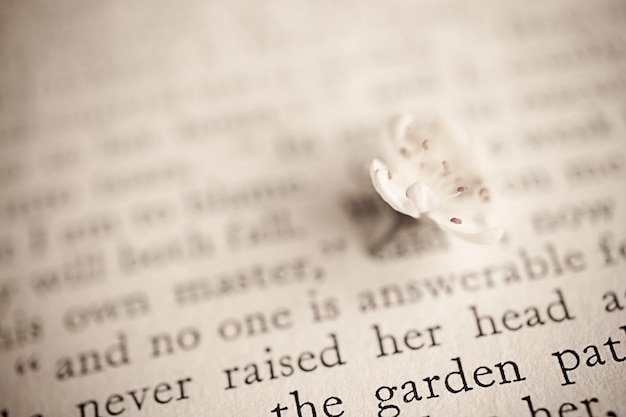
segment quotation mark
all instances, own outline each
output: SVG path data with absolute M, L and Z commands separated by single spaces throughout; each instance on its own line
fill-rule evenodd
M 35 371 L 39 370 L 39 364 L 38 360 L 36 356 L 32 355 L 31 357 L 25 358 L 20 357 L 16 360 L 15 364 L 15 368 L 16 372 L 20 375 L 24 375 L 27 371 Z

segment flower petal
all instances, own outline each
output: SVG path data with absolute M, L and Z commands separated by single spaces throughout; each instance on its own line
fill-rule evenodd
M 370 166 L 370 175 L 375 189 L 378 193 L 393 209 L 397 211 L 415 218 L 419 218 L 419 213 L 415 208 L 412 201 L 406 197 L 405 190 L 398 180 L 393 178 L 391 173 L 386 165 L 378 159 L 374 159 Z
M 441 206 L 441 201 L 433 189 L 427 185 L 424 181 L 418 181 L 407 188 L 406 195 L 414 204 L 416 209 L 419 213 L 424 213 L 439 209 Z
M 504 229 L 500 227 L 486 227 L 465 218 L 462 220 L 458 218 L 449 216 L 445 213 L 441 211 L 427 213 L 429 217 L 438 224 L 438 226 L 455 236 L 470 242 L 482 244 L 488 244 L 497 242 L 503 237 Z
M 416 122 L 407 129 L 407 135 L 421 143 L 425 140 L 428 140 L 428 151 L 424 153 L 423 157 L 420 161 L 424 172 L 433 172 L 438 169 L 444 160 L 455 177 L 464 177 L 473 175 L 476 170 L 475 162 L 473 156 L 473 151 L 474 143 L 466 132 L 452 121 L 444 118 L 439 118 L 427 123 L 418 124 Z
M 393 117 L 389 123 L 390 135 L 393 141 L 397 144 L 406 139 L 406 133 L 410 126 L 414 121 L 414 117 L 410 114 L 400 114 Z
M 402 175 L 406 174 L 404 166 L 407 164 L 407 158 L 402 155 L 402 149 L 407 147 L 407 130 L 413 122 L 413 116 L 408 114 L 403 114 L 395 116 L 391 119 L 388 125 L 388 136 L 387 140 L 383 141 L 383 159 L 393 167 L 394 173 L 398 172 Z M 413 171 L 412 169 L 407 172 Z

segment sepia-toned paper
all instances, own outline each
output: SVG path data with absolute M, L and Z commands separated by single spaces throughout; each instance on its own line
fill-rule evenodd
M 0 5 L 0 417 L 216 416 L 258 417 L 421 416 L 626 416 L 626 6 L 618 1 L 227 2 L 173 1 L 7 2 Z M 411 112 L 423 121 L 444 114 L 470 132 L 484 156 L 497 220 L 507 232 L 500 243 L 476 246 L 449 236 L 428 221 L 408 222 L 393 237 L 379 241 L 398 215 L 379 198 L 371 184 L 367 167 L 387 136 L 387 121 L 397 112 Z

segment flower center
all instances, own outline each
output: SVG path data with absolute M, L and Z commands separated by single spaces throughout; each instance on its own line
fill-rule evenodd
M 427 184 L 423 181 L 419 181 L 406 188 L 406 195 L 414 204 L 419 213 L 426 213 L 440 208 L 442 204 L 441 199 L 435 189 Z

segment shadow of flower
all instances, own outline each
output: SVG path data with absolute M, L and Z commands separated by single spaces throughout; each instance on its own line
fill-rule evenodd
M 427 219 L 415 219 L 397 212 L 385 204 L 374 192 L 349 196 L 344 201 L 344 208 L 350 218 L 357 226 L 362 238 L 364 249 L 369 255 L 382 260 L 388 260 L 418 256 L 426 252 L 446 250 L 449 245 L 448 236 L 433 222 Z

